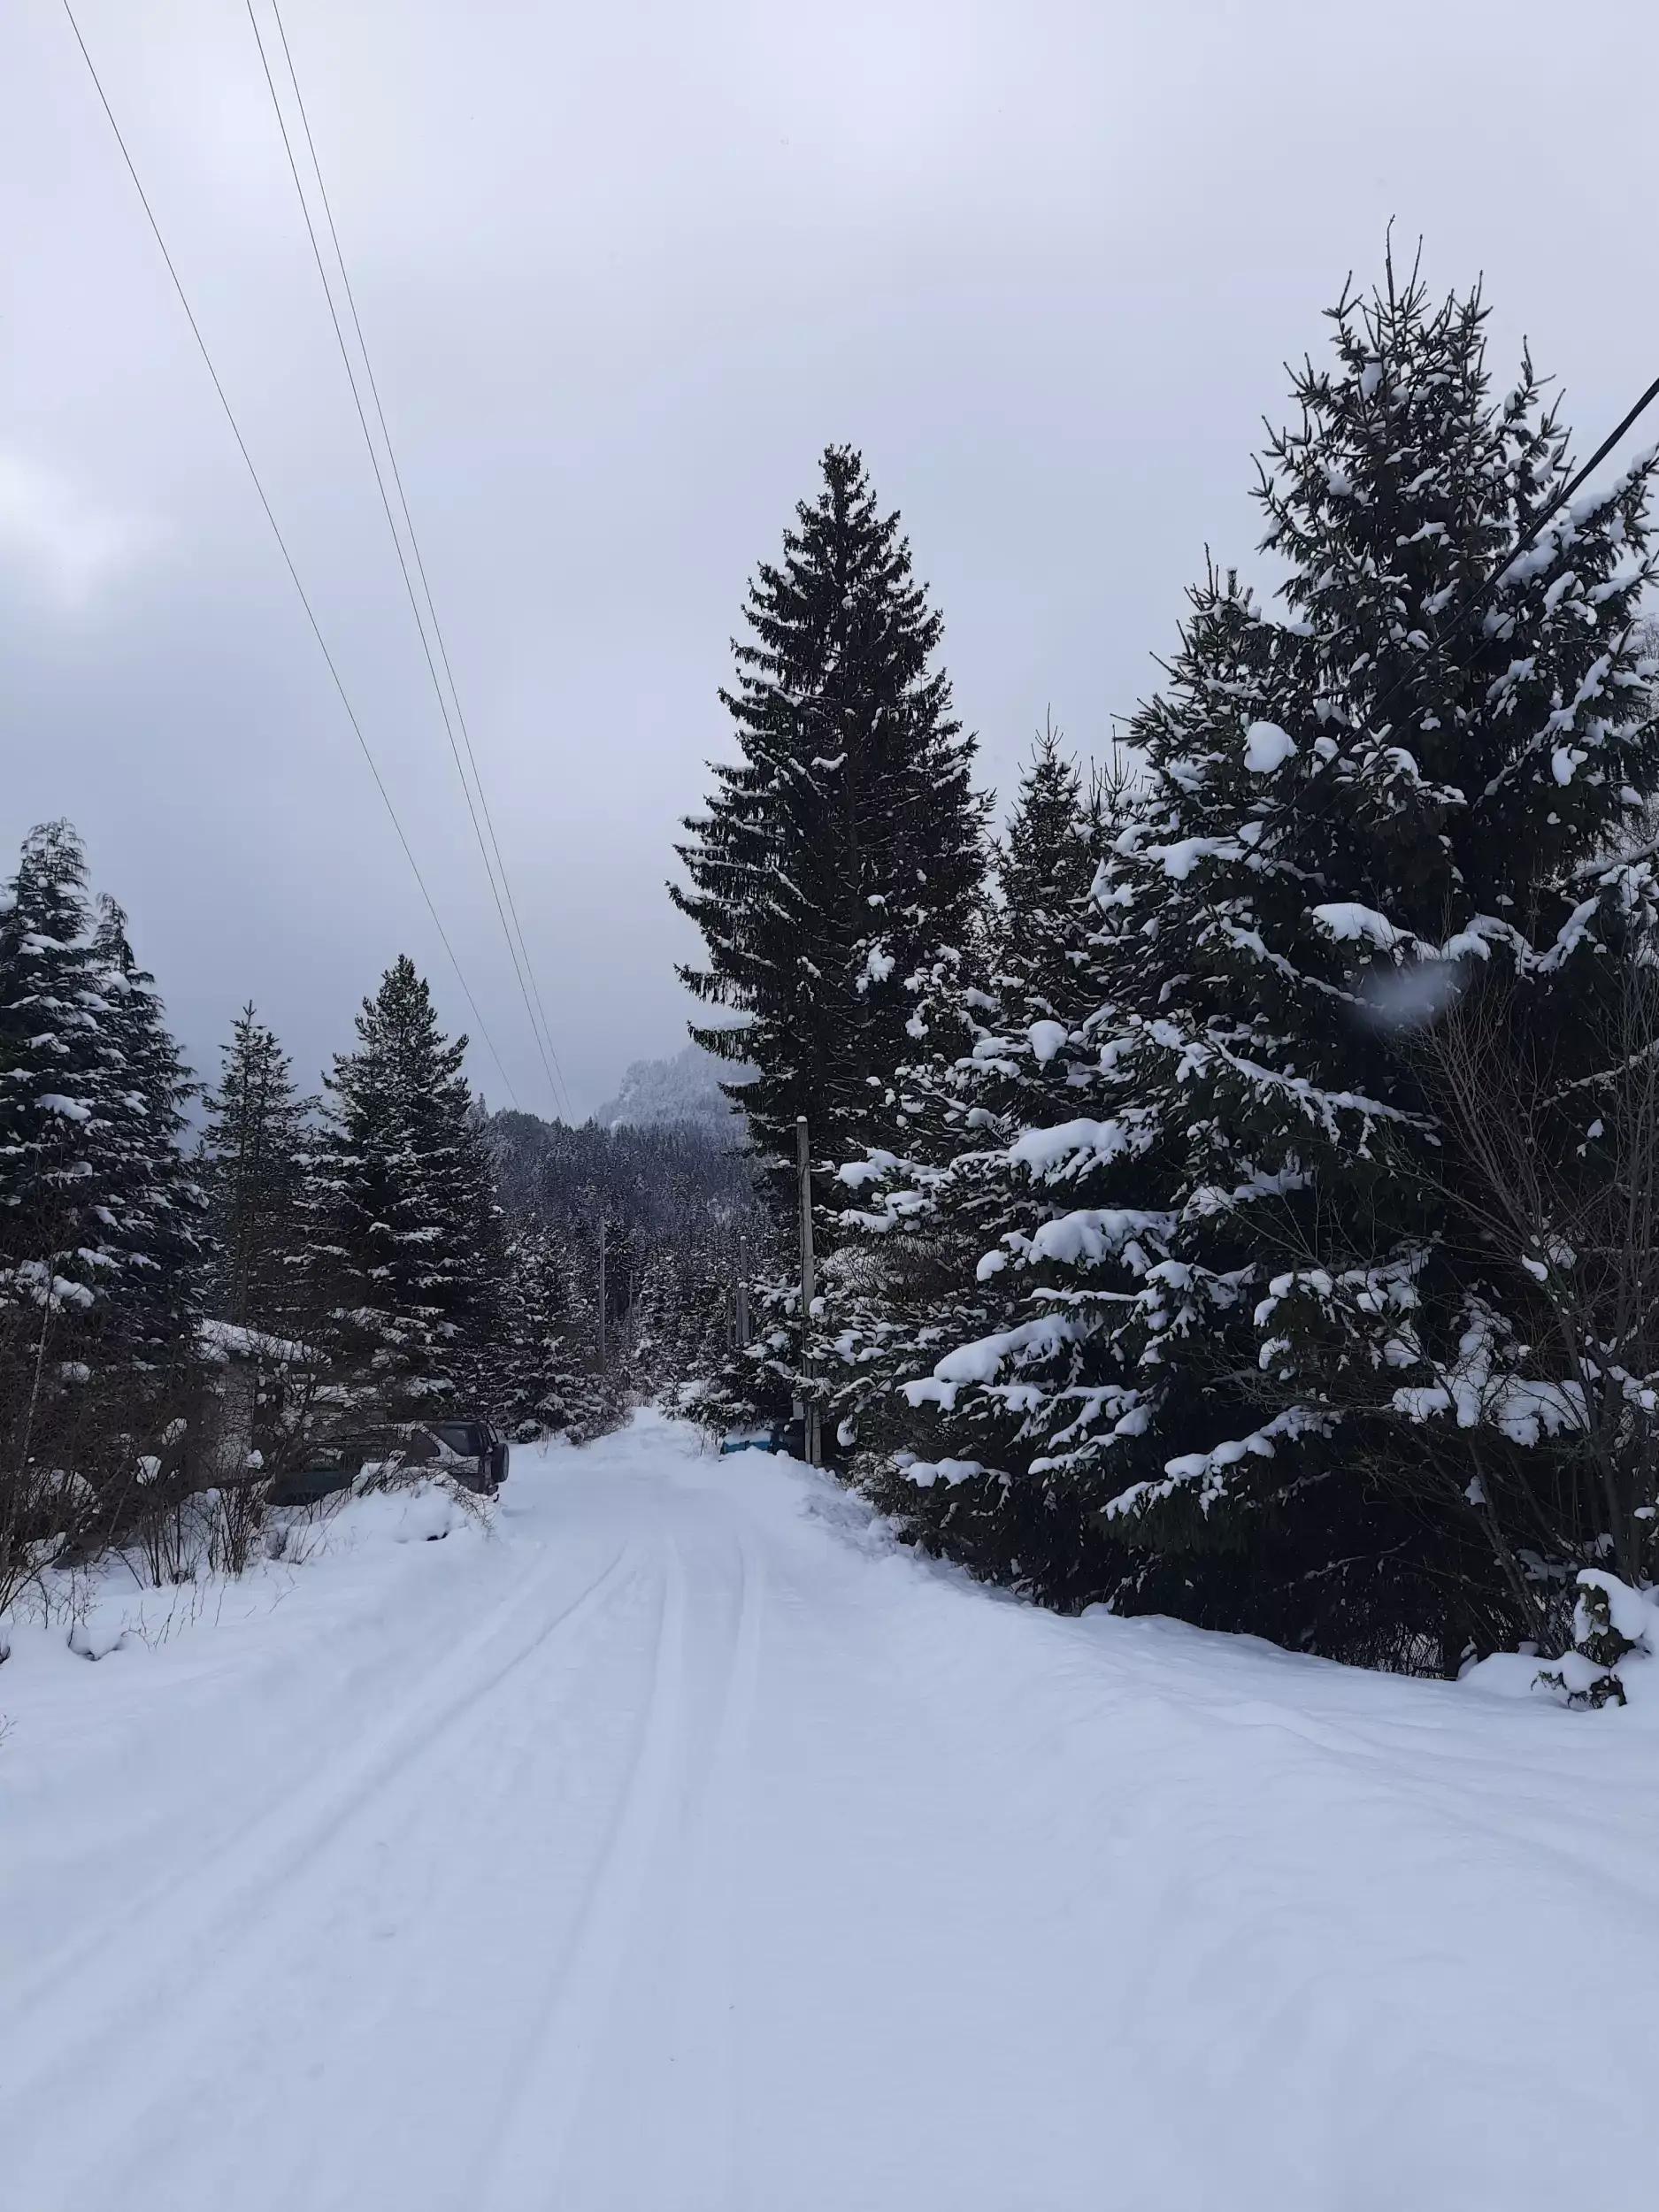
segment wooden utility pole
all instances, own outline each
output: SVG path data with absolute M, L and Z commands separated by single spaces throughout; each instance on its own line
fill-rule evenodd
M 749 1260 L 747 1238 L 740 1236 L 737 1248 L 736 1277 L 734 1289 L 734 1341 L 739 1349 L 747 1347 L 750 1340 Z
M 811 1369 L 806 1355 L 806 1343 L 810 1326 L 812 1307 L 816 1294 L 808 1118 L 801 1115 L 795 1121 L 800 1235 L 801 1308 L 803 1328 L 803 1379 L 810 1382 Z M 817 1466 L 822 1463 L 820 1411 L 815 1397 L 803 1396 L 803 1455 L 808 1465 Z

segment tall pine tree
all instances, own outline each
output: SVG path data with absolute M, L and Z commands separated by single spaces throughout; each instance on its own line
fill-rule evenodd
M 779 1233 L 792 1212 L 795 1119 L 806 1118 L 815 1161 L 843 1159 L 878 1141 L 882 1099 L 910 1048 L 918 993 L 933 963 L 971 934 L 983 883 L 985 804 L 970 787 L 973 746 L 953 715 L 949 678 L 934 663 L 943 624 L 913 573 L 896 513 L 882 517 L 857 453 L 833 446 L 822 456 L 823 487 L 814 503 L 800 504 L 780 564 L 761 564 L 745 606 L 748 637 L 733 645 L 735 683 L 720 695 L 733 722 L 739 760 L 713 765 L 717 788 L 679 851 L 690 883 L 671 893 L 704 937 L 706 964 L 680 970 L 689 989 L 732 1019 L 692 1032 L 706 1048 L 755 1072 L 725 1087 L 747 1115 L 750 1143 L 769 1168 Z M 804 1383 L 803 1320 L 792 1286 L 781 1278 L 755 1286 L 755 1339 L 699 1379 L 698 1403 L 708 1420 L 783 1417 Z M 831 1217 L 845 1196 L 839 1184 L 818 1180 L 814 1202 Z M 819 1225 L 820 1254 L 833 1247 L 833 1218 Z
M 727 1087 L 746 1114 L 756 1150 L 777 1164 L 792 1160 L 795 1117 L 810 1118 L 815 1153 L 844 1158 L 873 1132 L 872 1108 L 905 1054 L 912 979 L 936 950 L 966 933 L 981 882 L 983 806 L 969 785 L 973 747 L 952 713 L 949 677 L 933 664 L 943 624 L 915 579 L 897 514 L 881 515 L 858 454 L 833 446 L 823 454 L 823 488 L 786 534 L 781 563 L 762 563 L 747 596 L 747 638 L 734 644 L 735 683 L 720 695 L 733 722 L 740 758 L 712 767 L 717 784 L 705 815 L 689 819 L 680 854 L 690 885 L 672 894 L 704 937 L 706 964 L 680 971 L 695 995 L 735 1018 L 692 1033 L 712 1053 L 754 1066 L 753 1079 Z

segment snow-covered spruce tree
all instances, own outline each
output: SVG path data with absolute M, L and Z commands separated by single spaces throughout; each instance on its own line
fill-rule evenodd
M 1130 766 L 1116 750 L 1107 765 L 1083 774 L 1051 725 L 1038 737 L 1022 776 L 1005 833 L 995 850 L 992 871 L 998 900 L 991 926 L 992 985 L 1005 1022 L 1025 1029 L 1047 1017 L 1069 1030 L 1089 1010 L 1084 970 L 1091 930 L 1087 902 L 1096 869 L 1104 855 L 1109 827 L 1115 827 L 1131 786 Z
M 66 822 L 44 825 L 28 836 L 0 924 L 0 1415 L 7 1470 L 0 1507 L 0 1548 L 16 1564 L 18 1545 L 58 1536 L 84 1552 L 132 1523 L 140 1455 L 188 1455 L 196 1380 L 195 1337 L 201 1203 L 176 1144 L 188 1086 L 148 976 L 136 967 L 118 909 L 104 902 L 96 926 L 87 906 L 82 848 Z
M 152 979 L 136 964 L 119 907 L 101 899 L 95 924 L 86 907 L 84 856 L 73 829 L 60 821 L 35 831 L 27 841 L 0 933 L 0 1179 L 6 1294 L 33 1307 L 45 1295 L 53 1312 L 82 1316 L 97 1357 L 152 1367 L 171 1363 L 188 1343 L 199 1299 L 204 1202 L 177 1145 L 192 1084 L 165 1024 Z
M 903 1071 L 891 1099 L 892 1142 L 841 1170 L 861 1202 L 847 1217 L 867 1233 L 846 1242 L 838 1259 L 836 1309 L 849 1317 L 833 1343 L 842 1376 L 833 1405 L 855 1477 L 912 1538 L 979 1572 L 1017 1580 L 1057 1603 L 1075 1586 L 1098 1596 L 1108 1539 L 1079 1543 L 1076 1522 L 1043 1479 L 1026 1479 L 1034 1451 L 1017 1391 L 974 1393 L 959 1409 L 945 1394 L 911 1404 L 905 1394 L 945 1348 L 1018 1325 L 1027 1315 L 1031 1286 L 1002 1240 L 1013 1225 L 1026 1240 L 1033 1233 L 1029 1174 L 1010 1149 L 1027 1126 L 1068 1118 L 1095 1071 L 1082 1025 L 1091 1008 L 1089 887 L 1128 795 L 1128 769 L 1120 759 L 1085 780 L 1050 732 L 1038 741 L 995 857 L 997 903 L 982 962 L 941 967 L 918 1004 L 923 1052 Z M 1069 1201 L 1055 1192 L 1038 1219 L 1062 1214 Z
M 745 1256 L 740 1240 L 721 1233 L 718 1225 L 710 1233 L 659 1248 L 646 1261 L 633 1315 L 631 1358 L 638 1391 L 646 1399 L 671 1409 L 696 1409 L 699 1419 L 705 1417 L 700 1394 L 703 1380 L 732 1362 L 739 1308 L 738 1282 L 744 1278 Z M 733 1408 L 732 1419 L 751 1417 L 741 1408 Z
M 357 1047 L 334 1061 L 308 1195 L 310 1274 L 319 1287 L 349 1417 L 396 1424 L 429 1417 L 455 1402 L 486 1349 L 498 1292 L 498 1267 L 489 1242 L 494 1211 L 489 1157 L 462 1070 L 466 1039 L 445 1040 L 426 982 L 405 955 L 396 961 L 357 1018 Z
M 715 1262 L 724 1279 L 718 1283 L 707 1279 L 695 1324 L 686 1334 L 678 1378 L 677 1403 L 687 1417 L 717 1437 L 735 1427 L 760 1426 L 786 1427 L 791 1420 L 803 1379 L 795 1217 L 775 1205 L 769 1217 L 754 1223 L 743 1253 L 727 1252 Z M 746 1344 L 738 1343 L 735 1325 L 736 1288 L 740 1281 L 747 1286 L 749 1335 Z
M 1442 1662 L 1538 1625 L 1520 1606 L 1523 1552 L 1546 1593 L 1608 1546 L 1623 1572 L 1635 1568 L 1598 1417 L 1583 1401 L 1598 1350 L 1571 1338 L 1538 1253 L 1494 1237 L 1484 1114 L 1459 1120 L 1432 1065 L 1435 1038 L 1456 1033 L 1469 1000 L 1506 1001 L 1512 1058 L 1550 1070 L 1557 1102 L 1532 1127 L 1534 1150 L 1546 1160 L 1573 1156 L 1620 1055 L 1608 1011 L 1634 919 L 1651 928 L 1651 872 L 1582 879 L 1647 809 L 1659 776 L 1659 733 L 1634 631 L 1655 565 L 1648 515 L 1652 461 L 1574 503 L 1509 569 L 1481 618 L 1447 650 L 1432 631 L 1516 544 L 1566 480 L 1566 434 L 1539 404 L 1531 363 L 1502 401 L 1489 398 L 1479 301 L 1452 302 L 1433 314 L 1416 287 L 1338 320 L 1340 373 L 1302 381 L 1303 431 L 1276 442 L 1263 493 L 1270 549 L 1294 565 L 1285 595 L 1292 632 L 1294 757 L 1266 772 L 1258 818 L 1295 813 L 1334 832 L 1329 851 L 1306 854 L 1328 874 L 1327 895 L 1308 900 L 1299 942 L 1286 916 L 1276 945 L 1313 987 L 1358 996 L 1347 1032 L 1371 1043 L 1330 1065 L 1392 1114 L 1321 1101 L 1319 1120 L 1376 1157 L 1317 1164 L 1307 1200 L 1268 1200 L 1287 1258 L 1252 1310 L 1258 1404 L 1310 1441 L 1281 1455 L 1294 1467 L 1334 1463 L 1339 1501 L 1365 1482 L 1406 1519 L 1432 1525 L 1432 1549 L 1414 1537 L 1376 1563 L 1385 1632 L 1438 1640 Z M 1220 1496 L 1208 1517 L 1254 1510 L 1257 1482 L 1210 1467 L 1172 1479 Z M 1262 1111 L 1263 1077 L 1216 1064 L 1211 1097 Z M 1625 1439 L 1629 1458 L 1652 1461 L 1650 1427 Z M 1533 1224 L 1553 1264 L 1559 1219 Z M 1584 1170 L 1590 1183 L 1613 1171 L 1606 1151 Z M 1302 1054 L 1294 1047 L 1271 1066 L 1293 1076 Z M 1353 1595 L 1375 1621 L 1362 1573 Z
M 1101 1513 L 1146 1565 L 1121 1599 L 1390 1664 L 1453 1664 L 1465 1645 L 1525 1629 L 1493 1528 L 1494 1492 L 1525 1491 L 1529 1456 L 1562 1408 L 1560 1357 L 1521 1267 L 1506 1270 L 1459 1198 L 1470 1184 L 1422 1069 L 1418 1027 L 1472 973 L 1525 979 L 1529 1032 L 1563 1071 L 1594 1054 L 1571 1035 L 1605 939 L 1572 872 L 1610 847 L 1654 787 L 1656 738 L 1630 633 L 1651 569 L 1646 511 L 1650 464 L 1572 505 L 1465 628 L 1460 613 L 1563 480 L 1565 443 L 1529 370 L 1501 401 L 1489 395 L 1479 300 L 1432 306 L 1416 281 L 1402 290 L 1334 310 L 1335 365 L 1298 378 L 1302 423 L 1271 444 L 1261 488 L 1269 549 L 1290 569 L 1277 620 L 1226 579 L 1202 588 L 1164 692 L 1136 720 L 1147 787 L 1099 881 L 1101 1006 L 1087 1026 L 1100 1061 L 1085 1113 L 1016 1141 L 1038 1192 L 1071 1194 L 1072 1210 L 1002 1244 L 1033 1290 L 1030 1322 L 948 1353 L 921 1390 L 961 1411 L 977 1393 L 1021 1408 L 1039 1475 L 1066 1494 L 1080 1543 Z
M 229 1474 L 281 1476 L 303 1466 L 328 1439 L 335 1417 L 327 1288 L 311 1269 L 307 1234 L 315 1225 L 311 1200 L 317 1101 L 296 1094 L 288 1055 L 250 1004 L 238 1018 L 221 1055 L 220 1085 L 204 1094 L 206 1114 L 197 1164 L 213 1228 L 203 1345 L 215 1379 L 205 1409 L 214 1461 Z
M 230 1040 L 221 1049 L 221 1076 L 217 1088 L 205 1094 L 200 1173 L 211 1209 L 215 1252 L 210 1297 L 215 1316 L 235 1325 L 285 1338 L 296 1330 L 299 1317 L 300 1210 L 315 1102 L 296 1094 L 289 1060 L 275 1034 L 249 1004 L 237 1018 Z
M 645 1263 L 634 1314 L 634 1337 L 631 1359 L 638 1386 L 645 1398 L 655 1401 L 671 1399 L 680 1376 L 682 1356 L 682 1337 L 687 1318 L 687 1286 L 680 1252 L 667 1246 L 651 1254 Z
M 943 626 L 913 573 L 896 513 L 882 517 L 858 454 L 845 446 L 824 452 L 822 490 L 786 534 L 781 564 L 762 563 L 747 595 L 748 639 L 734 644 L 735 686 L 722 694 L 741 750 L 737 763 L 713 764 L 716 789 L 679 851 L 690 883 L 671 894 L 704 936 L 706 964 L 680 971 L 694 994 L 736 1019 L 693 1033 L 718 1057 L 751 1063 L 754 1077 L 727 1087 L 761 1156 L 782 1164 L 793 1160 L 796 1116 L 809 1117 L 817 1154 L 847 1157 L 871 1133 L 872 1098 L 904 1057 L 910 1003 L 906 982 L 939 946 L 960 939 L 981 884 L 983 805 L 969 785 L 973 745 L 952 714 L 949 677 L 933 664 Z
M 735 684 L 721 695 L 733 723 L 740 758 L 713 766 L 715 791 L 679 849 L 689 882 L 671 894 L 703 934 L 705 964 L 681 970 L 689 989 L 729 1018 L 692 1033 L 709 1051 L 755 1071 L 726 1089 L 747 1116 L 750 1145 L 770 1168 L 779 1233 L 791 1214 L 795 1118 L 807 1117 L 815 1159 L 844 1159 L 878 1139 L 880 1099 L 909 1050 L 914 980 L 943 947 L 962 941 L 981 891 L 984 806 L 969 784 L 973 747 L 952 713 L 949 677 L 933 664 L 943 625 L 916 580 L 897 514 L 881 515 L 858 454 L 833 446 L 823 455 L 823 488 L 786 534 L 782 562 L 762 564 L 748 594 L 746 639 L 734 643 Z M 703 1379 L 699 1400 L 710 1419 L 786 1414 L 800 1361 L 793 1293 L 785 1277 L 757 1282 L 755 1346 Z M 818 1194 L 828 1210 L 843 1195 L 828 1182 Z
M 0 1288 L 8 1302 L 50 1314 L 65 1327 L 101 1306 L 119 1270 L 119 1240 L 124 1230 L 112 1176 L 111 1133 L 115 1094 L 124 1087 L 124 1065 L 111 1029 L 110 1005 L 92 940 L 82 847 L 69 823 L 57 820 L 30 832 L 0 915 Z
M 125 1371 L 112 1378 L 103 1327 L 123 1255 L 110 1141 L 122 1068 L 106 1026 L 107 1003 L 92 950 L 83 850 L 70 825 L 58 820 L 30 832 L 0 910 L 0 1596 L 9 1598 L 29 1571 L 37 1547 L 64 1534 L 91 1537 L 106 1520 L 100 1494 L 122 1469 L 119 1436 L 129 1425 L 134 1394 Z
M 672 1402 L 678 1408 L 698 1378 L 709 1374 L 734 1343 L 740 1309 L 739 1289 L 749 1259 L 745 1240 L 718 1233 L 694 1240 L 682 1256 L 680 1271 L 680 1308 L 674 1336 Z
M 512 1437 L 526 1441 L 569 1431 L 578 1417 L 588 1394 L 588 1377 L 580 1368 L 582 1353 L 578 1325 L 571 1309 L 571 1266 L 563 1241 L 538 1215 L 517 1221 L 507 1240 L 500 1334 L 495 1363 L 495 1415 Z
M 605 1279 L 605 1329 L 603 1343 L 600 1330 L 600 1239 L 605 1237 L 607 1262 L 613 1258 L 613 1225 L 599 1208 L 588 1207 L 569 1225 L 559 1249 L 564 1322 L 565 1432 L 578 1444 L 611 1431 L 625 1420 L 629 1401 L 629 1365 L 617 1332 L 622 1308 L 618 1291 L 619 1271 L 608 1266 Z
M 110 1289 L 109 1333 L 137 1363 L 157 1371 L 179 1369 L 194 1359 L 196 1325 L 202 1312 L 211 1240 L 207 1200 L 180 1142 L 186 1125 L 184 1108 L 197 1088 L 166 1025 L 154 977 L 137 964 L 122 908 L 106 895 L 100 898 L 91 948 L 104 1008 L 101 1021 L 120 1075 L 112 1097 L 109 1136 L 119 1263 Z

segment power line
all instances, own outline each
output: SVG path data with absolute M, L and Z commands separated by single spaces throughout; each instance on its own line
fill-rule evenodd
M 510 1096 L 517 1105 L 511 1085 L 420 870 L 297 570 L 219 374 L 74 14 L 71 0 L 63 0 L 64 9 L 219 402 L 359 747 L 475 1021 Z
M 478 814 L 462 764 L 449 710 L 438 677 L 401 539 L 398 533 L 379 457 L 368 424 L 354 366 L 344 337 L 316 231 L 300 176 L 293 145 L 272 73 L 263 38 L 251 4 L 251 0 L 248 0 L 247 12 L 259 52 L 262 65 L 342 361 L 352 393 L 356 410 L 399 564 L 405 588 L 416 622 L 428 672 L 439 706 L 451 754 L 457 773 L 495 903 L 532 1030 L 548 1079 L 549 1092 L 557 1112 L 557 1094 L 547 1050 L 538 1031 L 518 951 L 515 948 L 480 827 Z
M 253 0 L 244 0 L 353 400 L 462 791 L 556 1112 L 564 1087 L 549 1025 L 451 668 L 355 300 L 284 25 L 273 0 L 274 17 L 341 277 L 426 603 L 424 618 L 363 401 L 355 365 L 346 341 Z M 456 708 L 453 721 L 426 630 L 428 618 Z M 458 723 L 479 798 L 475 801 L 455 733 Z M 480 817 L 480 805 L 488 832 L 488 847 Z
M 1535 545 L 1541 534 L 1659 396 L 1659 378 L 1655 379 L 1476 588 L 1448 625 L 1432 641 L 1428 659 L 1440 659 L 1444 665 L 1451 644 L 1475 617 L 1517 561 Z M 1373 727 L 1403 689 L 1425 677 L 1422 663 L 1402 672 L 1371 705 L 1363 718 Z M 1471 672 L 1488 641 L 1483 637 L 1466 658 L 1443 666 L 1447 686 Z M 1310 810 L 1308 819 L 1319 821 L 1333 810 L 1340 786 L 1331 780 L 1323 804 Z
M 558 1102 L 558 1093 L 555 1084 L 553 1069 L 549 1061 L 549 1053 L 536 1025 L 536 1018 L 526 986 L 525 974 L 520 965 L 519 955 L 514 945 L 512 934 L 508 926 L 507 917 L 503 908 L 501 890 L 497 887 L 495 873 L 492 870 L 489 855 L 485 847 L 483 834 L 480 826 L 478 813 L 461 760 L 449 710 L 438 677 L 419 605 L 416 596 L 407 561 L 393 514 L 378 453 L 367 421 L 357 378 L 356 371 L 347 347 L 319 245 L 315 227 L 301 180 L 292 142 L 276 89 L 265 45 L 251 4 L 251 0 L 248 0 L 247 11 L 259 51 L 262 64 L 285 149 L 307 231 L 324 290 L 342 362 L 347 373 L 360 426 L 374 473 L 383 508 L 392 536 L 405 588 L 415 618 L 429 675 L 440 709 L 446 735 L 467 807 L 474 834 L 485 868 L 501 926 L 507 942 L 510 955 L 531 1026 L 533 1036 L 542 1061 L 549 1085 L 549 1095 L 557 1112 Z M 326 189 L 323 186 L 319 165 L 316 162 L 314 144 L 311 143 L 309 127 L 307 123 L 307 138 L 311 150 L 313 166 L 316 170 L 319 188 L 323 190 L 324 204 L 327 206 Z M 396 472 L 396 457 L 392 452 L 388 433 L 386 429 L 383 411 L 380 414 L 382 434 L 386 439 L 388 455 L 391 458 L 395 475 Z M 364 357 L 365 365 L 368 369 L 372 392 L 374 388 L 372 368 L 365 347 Z M 289 56 L 289 73 L 294 81 L 296 98 L 298 95 L 297 79 L 293 77 L 292 60 Z M 338 235 L 333 234 L 332 214 L 330 214 L 331 234 L 334 235 L 335 253 L 339 257 Z M 341 275 L 345 276 L 343 258 L 340 257 Z M 407 503 L 403 502 L 406 522 L 408 518 Z M 358 331 L 359 345 L 363 344 L 360 326 Z M 480 797 L 483 797 L 481 780 L 479 787 Z M 418 543 L 415 547 L 418 563 L 419 558 Z M 432 617 L 435 630 L 436 625 L 434 611 Z M 346 287 L 349 299 L 349 286 L 348 278 Z M 376 394 L 376 405 L 379 411 L 378 394 Z M 411 543 L 413 540 L 412 524 L 411 529 Z M 430 608 L 430 594 L 428 589 L 427 596 Z M 474 762 L 474 776 L 478 775 Z M 458 695 L 456 703 L 458 713 Z M 399 483 L 400 499 L 403 495 Z M 506 883 L 503 871 L 503 882 Z M 279 29 L 282 28 L 279 18 Z M 283 39 L 286 52 L 286 37 Z M 453 681 L 451 678 L 451 688 L 453 691 Z M 425 586 L 424 571 L 422 580 Z M 568 1110 L 568 1098 L 565 1104 Z M 511 895 L 509 887 L 509 899 Z
M 1655 379 L 1589 457 L 1476 588 L 1450 622 L 1432 641 L 1433 654 L 1442 657 L 1488 600 L 1516 562 L 1536 544 L 1540 535 L 1655 400 L 1659 397 L 1659 378 Z M 1402 689 L 1423 674 L 1420 666 L 1404 672 L 1371 708 L 1366 718 L 1374 724 Z M 1467 658 L 1447 670 L 1452 679 L 1469 672 L 1484 645 L 1485 639 Z
M 349 309 L 393 476 L 442 659 L 491 843 L 553 1064 L 569 1110 L 569 1098 L 542 999 L 494 822 L 429 583 L 394 445 L 387 422 L 333 212 L 278 0 L 272 0 L 272 6 Z

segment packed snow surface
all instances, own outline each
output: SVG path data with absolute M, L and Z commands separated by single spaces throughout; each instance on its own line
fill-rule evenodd
M 1649 1962 L 1659 1955 L 1659 1762 L 1648 1710 L 1571 1713 L 1530 1695 L 1519 1660 L 1457 1686 L 1371 1676 L 1162 1622 L 1047 1617 L 897 1551 L 828 1481 L 762 1454 L 708 1459 L 682 1431 L 649 1420 L 586 1451 L 520 1452 L 492 1531 L 470 1514 L 365 1499 L 342 1512 L 317 1557 L 206 1590 L 104 1595 L 76 1651 L 62 1628 L 19 1625 L 1 1678 L 0 2202 L 7 2212 L 1462 2212 L 1640 2201 L 1659 2154 Z

